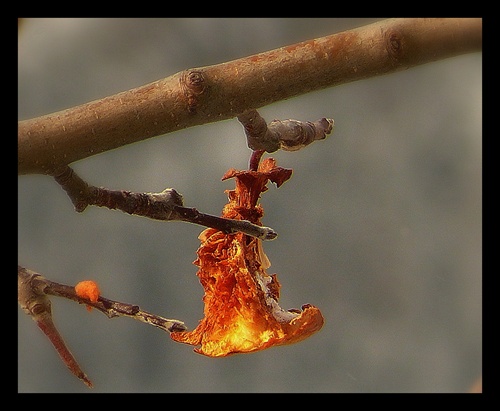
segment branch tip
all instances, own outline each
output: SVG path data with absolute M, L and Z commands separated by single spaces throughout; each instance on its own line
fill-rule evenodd
M 287 151 L 296 151 L 301 149 L 315 141 L 324 139 L 332 132 L 334 124 L 334 119 L 323 118 L 314 122 L 305 122 L 291 119 L 285 120 L 274 120 L 267 125 L 265 121 L 256 110 L 250 110 L 238 116 L 238 119 L 243 126 L 246 134 L 247 144 L 253 151 L 250 164 L 250 170 L 256 169 L 255 164 L 260 158 L 258 154 L 265 151 L 273 152 L 279 149 Z

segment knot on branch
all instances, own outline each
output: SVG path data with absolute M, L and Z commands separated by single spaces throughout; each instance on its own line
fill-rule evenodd
M 147 193 L 143 194 L 148 197 L 144 205 L 144 210 L 140 211 L 150 218 L 161 220 L 169 220 L 175 206 L 183 206 L 183 199 L 182 195 L 172 188 L 168 188 L 159 193 Z M 137 210 L 135 210 L 133 214 L 137 214 Z
M 51 314 L 51 305 L 50 301 L 46 296 L 44 292 L 44 278 L 39 274 L 18 266 L 18 300 L 21 307 L 26 314 L 31 315 L 34 319 L 46 313 L 49 315 Z
M 90 186 L 77 175 L 74 173 L 73 169 L 68 166 L 62 166 L 62 167 L 54 171 L 53 176 L 54 178 L 68 194 L 77 212 L 83 212 L 91 202 L 90 199 L 96 196 L 96 190 Z
M 385 33 L 386 49 L 389 55 L 392 60 L 400 60 L 403 56 L 405 51 L 403 45 L 403 40 L 401 35 L 398 31 L 391 30 Z
M 193 114 L 196 113 L 197 108 L 198 104 L 198 96 L 202 94 L 205 90 L 206 86 L 206 82 L 204 76 L 202 72 L 198 70 L 187 70 L 182 72 L 180 78 L 180 86 L 186 98 L 187 102 L 187 106 L 188 112 Z
M 263 150 L 270 153 L 278 150 L 280 147 L 278 136 L 270 131 L 265 121 L 256 110 L 250 110 L 238 116 L 238 119 L 243 125 L 247 138 L 247 144 L 250 149 L 255 150 Z

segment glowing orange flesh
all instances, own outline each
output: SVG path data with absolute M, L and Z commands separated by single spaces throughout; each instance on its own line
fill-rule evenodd
M 260 350 L 276 345 L 290 344 L 306 338 L 321 328 L 324 321 L 319 309 L 311 305 L 303 305 L 301 310 L 284 311 L 278 304 L 280 285 L 275 274 L 271 275 L 265 273 L 270 264 L 262 249 L 261 240 L 240 233 L 228 234 L 209 228 L 202 232 L 199 237 L 202 243 L 197 253 L 199 258 L 194 262 L 199 268 L 197 275 L 205 291 L 204 302 L 204 317 L 195 330 L 171 333 L 171 338 L 176 341 L 198 346 L 195 351 L 205 355 L 215 357 Z M 222 179 L 236 177 L 236 189 L 228 191 L 229 203 L 224 207 L 222 217 L 248 220 L 259 225 L 263 213 L 262 207 L 257 203 L 261 193 L 265 191 L 268 180 L 274 182 L 278 187 L 291 176 L 292 171 L 276 166 L 274 159 L 268 158 L 260 164 L 258 171 L 237 171 L 231 168 Z

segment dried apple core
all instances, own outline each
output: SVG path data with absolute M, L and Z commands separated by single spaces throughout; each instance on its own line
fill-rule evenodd
M 242 233 L 228 234 L 210 228 L 203 231 L 199 237 L 201 245 L 197 252 L 198 257 L 194 263 L 199 267 L 197 274 L 205 292 L 204 299 L 204 317 L 193 331 L 174 332 L 170 335 L 173 340 L 197 346 L 194 351 L 208 356 L 217 357 L 262 350 L 273 346 L 293 343 L 304 339 L 321 329 L 324 321 L 319 309 L 309 304 L 303 305 L 301 310 L 284 310 L 278 305 L 280 285 L 275 274 L 270 275 L 265 271 L 271 265 L 263 250 L 261 240 L 246 235 Z M 258 225 L 264 212 L 258 203 L 261 193 L 267 190 L 267 181 L 273 181 L 278 187 L 291 177 L 292 170 L 277 167 L 274 159 L 268 158 L 261 163 L 257 171 L 239 171 L 231 169 L 224 175 L 223 180 L 234 177 L 236 181 L 236 189 L 227 191 L 229 202 L 223 209 L 222 216 L 227 218 L 248 220 Z

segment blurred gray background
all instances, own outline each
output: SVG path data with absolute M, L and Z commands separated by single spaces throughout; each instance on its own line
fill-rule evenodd
M 292 178 L 278 189 L 272 184 L 261 199 L 265 212 L 263 223 L 279 232 L 278 240 L 265 243 L 265 250 L 282 285 L 280 304 L 286 309 L 312 303 L 321 309 L 326 321 L 322 330 L 303 342 L 250 354 L 213 359 L 194 353 L 191 346 L 175 343 L 159 329 L 125 318 L 111 319 L 68 300 L 53 298 L 54 319 L 74 355 L 96 386 L 90 391 L 68 371 L 34 322 L 18 309 L 18 391 L 26 392 L 466 392 L 481 374 L 482 350 L 482 53 L 475 53 L 304 95 L 260 109 L 263 118 L 314 120 L 324 117 L 335 118 L 334 134 L 296 153 L 274 152 L 279 165 L 294 169 Z M 20 28 L 18 72 L 19 119 L 27 119 L 67 108 L 148 83 L 189 68 L 211 65 L 372 23 L 377 19 L 203 19 L 27 19 Z M 202 290 L 193 263 L 202 227 L 178 222 L 160 222 L 95 207 L 78 214 L 60 187 L 48 176 L 32 175 L 18 178 L 18 263 L 56 281 L 72 285 L 83 279 L 95 279 L 105 297 L 139 305 L 145 310 L 184 321 L 191 330 L 203 316 Z M 116 189 L 153 192 L 172 186 L 184 195 L 185 204 L 218 216 L 235 181 L 220 181 L 228 168 L 246 169 L 250 153 L 240 124 L 234 119 L 180 131 L 127 146 L 74 163 L 73 168 L 91 184 Z

